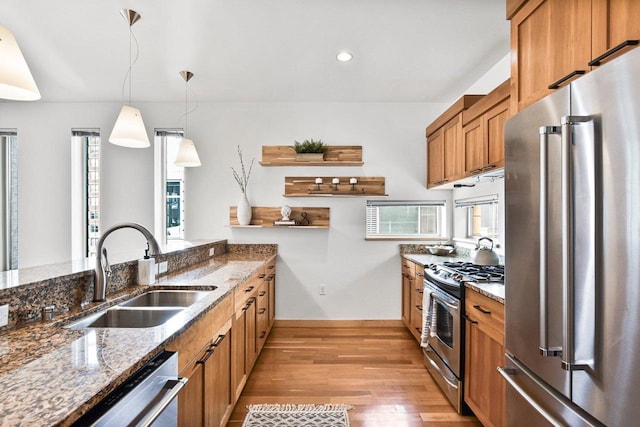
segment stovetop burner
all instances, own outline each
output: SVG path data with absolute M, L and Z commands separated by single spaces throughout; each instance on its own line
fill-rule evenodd
M 468 262 L 445 262 L 440 264 L 432 264 L 425 268 L 425 279 L 436 285 L 450 294 L 460 298 L 462 293 L 461 286 L 463 282 L 489 283 L 504 284 L 504 265 L 479 265 Z

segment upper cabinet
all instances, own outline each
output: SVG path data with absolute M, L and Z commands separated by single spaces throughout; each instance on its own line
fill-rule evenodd
M 504 167 L 504 123 L 509 117 L 510 80 L 506 81 L 462 113 L 462 133 L 464 153 L 464 176 L 471 176 L 499 168 Z
M 507 0 L 507 14 L 511 21 L 511 52 L 512 58 L 511 81 L 511 109 L 514 114 L 577 77 L 586 73 L 596 66 L 635 46 L 640 36 L 640 2 L 636 0 L 530 0 L 526 2 Z
M 463 120 L 462 113 L 482 98 L 482 95 L 464 95 L 432 123 L 426 128 L 427 146 L 427 189 L 448 183 L 464 177 L 464 145 L 462 129 Z

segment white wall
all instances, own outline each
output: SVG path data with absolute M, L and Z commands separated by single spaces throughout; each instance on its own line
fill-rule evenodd
M 451 199 L 451 191 L 426 191 L 425 186 L 425 150 L 424 129 L 446 106 L 442 104 L 376 103 L 215 104 L 202 102 L 189 118 L 189 135 L 196 143 L 204 166 L 186 171 L 187 238 L 228 238 L 230 242 L 278 243 L 280 254 L 278 266 L 278 317 L 282 319 L 399 319 L 400 310 L 398 241 L 364 241 L 365 198 L 292 198 L 285 201 L 292 206 L 326 206 L 331 208 L 331 226 L 328 230 L 234 229 L 228 227 L 229 206 L 237 204 L 240 192 L 229 167 L 239 165 L 236 148 L 240 143 L 247 162 L 256 157 L 249 188 L 250 201 L 257 206 L 282 206 L 285 176 L 385 176 L 390 199 Z M 120 106 L 114 103 L 0 103 L 0 128 L 18 128 L 20 196 L 20 265 L 24 266 L 69 260 L 70 249 L 70 145 L 71 127 L 101 128 L 103 143 L 103 228 L 124 221 L 138 222 L 153 229 L 153 149 L 127 149 L 106 143 Z M 259 165 L 262 145 L 287 145 L 304 138 L 320 138 L 332 145 L 363 145 L 363 167 L 263 167 Z M 142 103 L 137 105 L 141 110 L 148 129 L 176 127 L 184 106 L 179 103 Z M 133 245 L 126 240 L 136 232 L 121 231 L 109 237 L 108 246 L 111 253 L 130 247 L 141 251 L 144 246 L 141 236 Z M 318 284 L 327 284 L 327 296 L 318 296 Z

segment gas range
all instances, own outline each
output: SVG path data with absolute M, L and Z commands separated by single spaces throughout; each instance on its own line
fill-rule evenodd
M 445 262 L 437 264 L 430 264 L 425 269 L 425 279 L 435 284 L 448 293 L 460 299 L 462 295 L 462 283 L 467 282 L 504 284 L 504 265 L 479 265 L 467 262 Z

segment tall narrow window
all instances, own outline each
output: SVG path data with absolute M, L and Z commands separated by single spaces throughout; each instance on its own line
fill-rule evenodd
M 72 258 L 94 257 L 96 253 L 96 244 L 100 237 L 100 217 L 101 199 L 100 195 L 101 185 L 100 180 L 101 142 L 99 129 L 72 129 L 72 246 Z
M 368 200 L 367 204 L 366 225 L 366 239 L 387 239 L 402 240 L 439 238 L 446 239 L 446 207 L 444 201 L 376 201 Z
M 0 208 L 0 222 L 1 226 L 0 235 L 0 270 L 18 269 L 18 182 L 17 159 L 17 132 L 13 129 L 0 129 L 0 189 L 2 201 L 2 205 Z
M 174 164 L 180 142 L 183 136 L 183 129 L 155 129 L 155 163 L 156 167 L 155 180 L 155 235 L 165 243 L 169 240 L 183 240 L 185 236 L 185 180 L 184 167 L 179 167 Z

